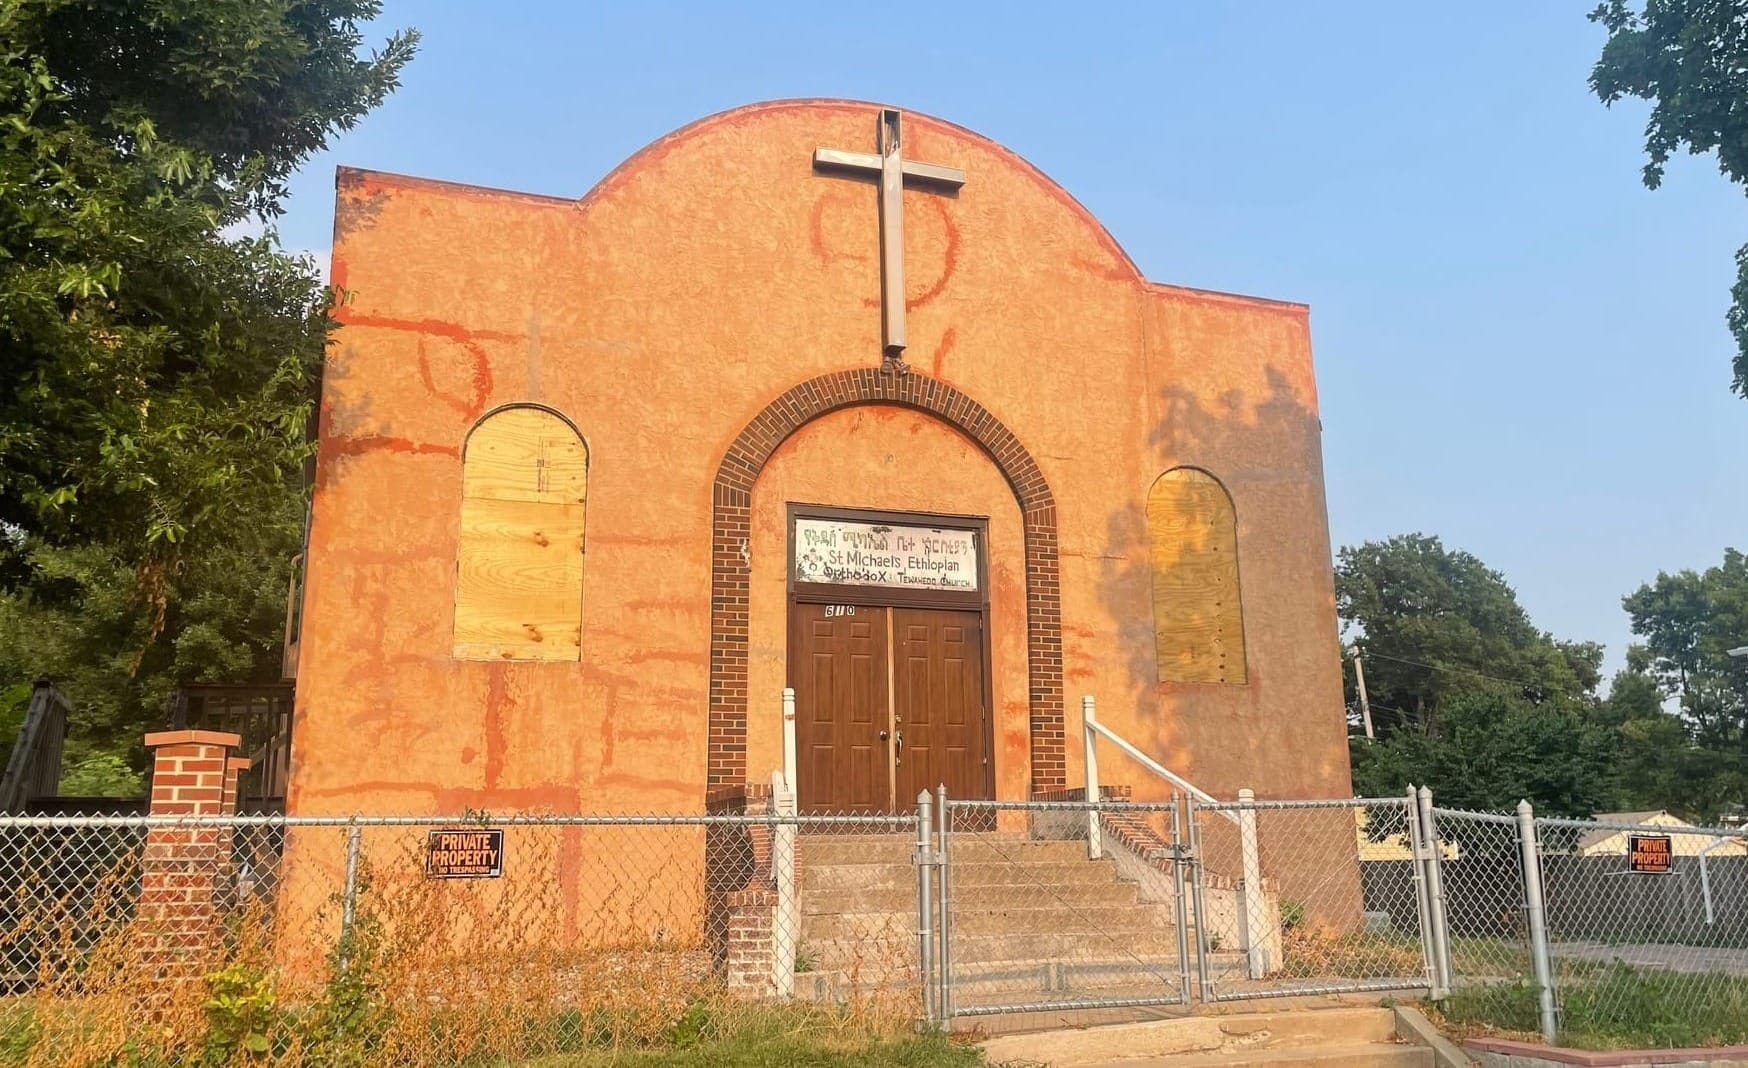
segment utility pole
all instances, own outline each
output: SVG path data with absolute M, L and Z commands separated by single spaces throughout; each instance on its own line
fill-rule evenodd
M 1368 740 L 1375 740 L 1375 736 L 1360 653 L 1356 645 L 1354 649 L 1354 660 L 1357 688 L 1365 733 Z

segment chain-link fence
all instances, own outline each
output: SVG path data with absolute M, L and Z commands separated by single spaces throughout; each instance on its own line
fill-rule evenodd
M 1454 1024 L 1541 1035 L 1588 1047 L 1717 1045 L 1748 1041 L 1748 848 L 1737 830 L 1689 826 L 1654 813 L 1655 823 L 1532 818 L 1526 806 L 1517 817 L 1437 810 L 1453 984 L 1443 1012 Z
M 43 1065 L 222 1062 L 228 1051 L 276 1064 L 513 1062 L 571 1051 L 680 1042 L 776 1002 L 892 1024 L 1009 1012 L 1176 1005 L 1300 994 L 1430 990 L 1452 1023 L 1598 1044 L 1748 1041 L 1748 845 L 1728 829 L 1543 819 L 1436 809 L 1420 798 L 1215 802 L 951 801 L 892 815 L 785 815 L 787 805 L 752 796 L 698 814 L 412 818 L 0 816 L 0 1060 Z
M 1414 801 L 1405 797 L 1319 801 L 1196 802 L 1193 806 L 1197 953 L 1204 999 L 1212 1001 L 1314 994 L 1409 990 L 1429 987 L 1428 948 L 1417 856 L 1420 838 Z
M 1454 1021 L 1486 1025 L 1510 1032 L 1533 1033 L 1539 1030 L 1536 981 L 1531 952 L 1523 870 L 1523 856 L 1517 819 L 1511 816 L 1433 809 L 1452 987 L 1443 1009 Z
M 222 1063 L 230 1056 L 273 1064 L 499 1063 L 600 1048 L 632 1048 L 702 1037 L 774 997 L 827 1006 L 836 1019 L 912 1021 L 920 1015 L 914 816 L 730 815 L 311 819 L 295 818 L 0 817 L 0 961 L 7 990 L 0 1002 L 0 1060 L 37 1065 Z

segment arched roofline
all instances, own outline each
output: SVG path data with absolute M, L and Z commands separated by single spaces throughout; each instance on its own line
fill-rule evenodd
M 576 202 L 583 211 L 593 203 L 613 193 L 648 164 L 659 160 L 689 140 L 712 129 L 753 115 L 794 110 L 835 109 L 851 112 L 880 109 L 894 105 L 853 99 L 820 97 L 780 99 L 737 106 L 709 115 L 671 131 L 629 156 Z M 1060 202 L 1086 226 L 1137 281 L 1146 281 L 1132 258 L 1097 217 L 1061 185 L 1034 164 L 1005 145 L 966 127 L 923 112 L 904 110 L 905 118 L 978 142 L 988 150 L 1010 162 L 1014 169 L 1028 175 L 1050 196 Z

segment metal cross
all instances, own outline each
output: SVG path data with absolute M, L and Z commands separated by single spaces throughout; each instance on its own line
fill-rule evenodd
M 883 368 L 900 372 L 908 370 L 901 357 L 906 346 L 902 192 L 906 179 L 954 191 L 966 182 L 964 170 L 902 159 L 900 136 L 900 112 L 895 109 L 881 109 L 877 155 L 823 148 L 816 149 L 814 160 L 815 167 L 878 175 L 880 182 L 878 213 L 880 238 L 883 345 Z

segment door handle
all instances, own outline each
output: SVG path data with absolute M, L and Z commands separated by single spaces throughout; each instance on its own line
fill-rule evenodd
M 890 735 L 888 730 L 883 729 L 879 731 L 878 736 L 880 740 L 885 741 L 889 739 Z

